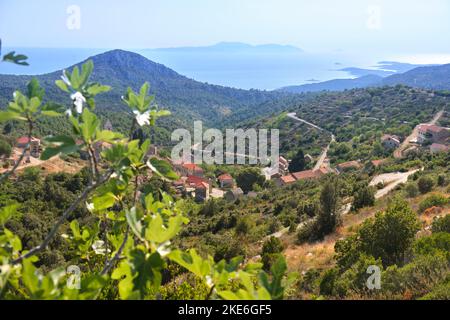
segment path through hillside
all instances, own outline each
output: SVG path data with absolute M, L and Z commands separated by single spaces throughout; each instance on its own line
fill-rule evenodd
M 332 143 L 336 141 L 335 135 L 327 130 L 320 127 L 310 122 L 300 118 L 296 116 L 296 113 L 288 113 L 287 116 L 288 117 L 294 120 L 301 122 L 319 130 L 327 133 L 331 135 L 331 140 L 329 144 L 325 147 L 323 151 L 319 157 L 317 162 L 314 168 L 313 167 L 313 171 L 317 171 L 318 170 L 322 167 L 324 163 L 327 158 L 327 155 L 330 147 Z

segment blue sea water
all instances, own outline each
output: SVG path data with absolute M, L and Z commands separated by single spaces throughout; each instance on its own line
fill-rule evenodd
M 325 81 L 338 78 L 350 78 L 354 77 L 348 72 L 337 70 L 349 67 L 367 67 L 375 64 L 379 59 L 348 55 L 340 52 L 332 53 L 278 52 L 209 52 L 166 49 L 156 50 L 132 50 L 156 62 L 163 64 L 181 74 L 199 81 L 226 86 L 247 89 L 253 88 L 270 90 L 290 85 L 298 85 Z M 91 56 L 107 51 L 107 49 L 65 49 L 31 48 L 16 48 L 15 51 L 28 55 L 30 66 L 26 67 L 13 65 L 4 63 L 0 64 L 0 74 L 42 74 L 66 68 Z M 2 50 L 5 54 L 8 49 Z

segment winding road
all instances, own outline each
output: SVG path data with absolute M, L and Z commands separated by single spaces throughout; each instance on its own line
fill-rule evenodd
M 331 140 L 329 144 L 325 147 L 322 153 L 319 157 L 317 162 L 314 168 L 313 167 L 313 171 L 317 171 L 318 170 L 322 167 L 324 163 L 327 158 L 327 155 L 330 147 L 332 143 L 336 141 L 336 139 L 335 135 L 327 130 L 320 127 L 310 122 L 300 118 L 296 116 L 296 113 L 288 113 L 287 116 L 288 117 L 294 120 L 301 122 L 319 130 L 327 133 L 331 135 Z

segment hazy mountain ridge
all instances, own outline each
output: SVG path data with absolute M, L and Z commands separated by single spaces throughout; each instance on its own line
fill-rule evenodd
M 338 79 L 319 83 L 296 86 L 290 86 L 279 89 L 281 91 L 294 93 L 307 92 L 330 91 L 339 91 L 358 88 L 362 88 L 380 86 L 392 86 L 401 84 L 412 87 L 437 90 L 450 90 L 450 64 L 445 65 L 431 66 L 424 66 L 415 68 L 406 72 L 389 76 L 383 78 L 376 74 L 363 76 L 355 79 Z
M 253 45 L 245 43 L 239 42 L 220 42 L 210 46 L 197 46 L 165 48 L 148 49 L 145 51 L 159 51 L 182 52 L 202 52 L 206 53 L 217 52 L 232 52 L 236 53 L 249 52 L 257 52 L 266 53 L 273 52 L 296 53 L 300 53 L 305 51 L 297 47 L 290 45 L 269 44 Z
M 98 98 L 98 105 L 100 109 L 117 110 L 123 110 L 124 106 L 120 98 L 129 86 L 136 90 L 147 80 L 151 85 L 151 92 L 156 95 L 156 101 L 163 107 L 170 109 L 176 118 L 183 120 L 199 119 L 211 124 L 220 122 L 222 118 L 230 114 L 237 112 L 241 109 L 258 105 L 287 95 L 283 93 L 254 90 L 244 90 L 202 83 L 183 76 L 161 64 L 156 63 L 138 54 L 121 50 L 114 50 L 91 57 L 95 66 L 91 80 L 112 86 L 112 91 L 103 95 Z M 23 89 L 32 76 L 0 75 L 0 105 L 5 105 L 11 98 L 14 90 Z M 46 90 L 48 99 L 68 103 L 68 97 L 54 85 L 55 80 L 60 78 L 62 70 L 52 73 L 36 76 Z

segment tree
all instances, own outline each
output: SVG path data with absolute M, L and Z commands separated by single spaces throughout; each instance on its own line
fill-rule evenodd
M 420 224 L 416 215 L 404 200 L 396 197 L 388 206 L 385 212 L 380 212 L 376 214 L 375 219 L 370 219 L 365 222 L 359 231 L 359 235 L 362 246 L 362 251 L 376 258 L 382 258 L 383 265 L 387 266 L 395 264 L 400 265 L 404 264 L 406 254 L 414 241 L 416 233 L 420 230 Z
M 264 242 L 261 254 L 262 261 L 264 270 L 269 271 L 275 261 L 278 259 L 284 248 L 282 243 L 278 238 L 274 237 L 270 237 L 269 239 Z
M 420 224 L 418 218 L 405 201 L 399 198 L 395 198 L 388 206 L 385 212 L 378 212 L 375 217 L 365 221 L 357 233 L 345 239 L 337 241 L 335 246 L 336 260 L 338 265 L 341 270 L 346 270 L 356 263 L 361 255 L 371 256 L 378 260 L 380 258 L 384 266 L 398 265 L 400 266 L 404 264 L 406 255 L 409 253 L 415 238 L 416 233 L 420 230 Z
M 420 193 L 425 194 L 431 191 L 433 187 L 434 183 L 432 179 L 430 177 L 426 176 L 425 177 L 421 177 L 418 181 L 418 188 L 420 192 Z
M 239 187 L 246 193 L 247 193 L 253 190 L 253 186 L 256 184 L 261 186 L 263 185 L 265 181 L 265 177 L 261 175 L 260 169 L 256 168 L 246 168 L 239 172 L 236 178 L 236 182 L 238 186 Z
M 340 225 L 341 221 L 340 216 L 341 203 L 340 198 L 338 180 L 333 178 L 326 182 L 321 191 L 320 196 L 317 218 L 306 222 L 300 229 L 297 234 L 297 241 L 299 244 L 310 241 L 316 241 L 322 239 L 327 235 L 335 231 L 336 227 Z
M 289 164 L 289 171 L 292 172 L 296 172 L 303 171 L 305 167 L 305 158 L 304 153 L 302 149 L 299 149 L 295 156 L 291 161 Z
M 0 142 L 0 156 L 10 157 L 10 156 L 12 152 L 12 148 L 10 144 L 6 141 L 1 139 Z
M 366 207 L 373 206 L 375 202 L 375 192 L 373 188 L 368 186 L 369 185 L 365 185 L 361 187 L 354 193 L 354 199 L 352 205 L 352 211 L 356 211 L 359 209 Z
M 336 227 L 340 224 L 340 214 L 339 212 L 341 203 L 339 193 L 338 180 L 334 179 L 326 182 L 320 194 L 320 207 L 319 214 L 317 218 L 318 230 L 320 238 L 335 231 Z
M 414 182 L 409 182 L 405 187 L 405 192 L 407 196 L 407 197 L 412 198 L 416 197 L 418 195 L 419 191 L 416 183 Z
M 96 95 L 108 91 L 109 87 L 89 82 L 94 63 L 89 60 L 80 67 L 76 66 L 69 72 L 64 71 L 63 76 L 55 84 L 71 98 L 72 104 L 67 109 L 51 102 L 43 104 L 44 92 L 35 78 L 31 80 L 26 94 L 16 91 L 6 110 L 0 111 L 0 122 L 14 120 L 26 122 L 30 137 L 38 121 L 47 117 L 60 117 L 69 123 L 72 128 L 72 136 L 56 135 L 47 137 L 41 159 L 46 160 L 57 155 L 68 155 L 81 151 L 88 153 L 88 180 L 80 192 L 68 193 L 65 187 L 71 177 L 66 174 L 51 175 L 43 181 L 34 181 L 34 172 L 25 172 L 24 177 L 32 180 L 18 179 L 13 185 L 23 184 L 26 192 L 35 192 L 29 185 L 40 186 L 46 191 L 39 195 L 44 201 L 41 211 L 51 211 L 55 207 L 61 210 L 49 227 L 41 228 L 43 233 L 30 248 L 26 246 L 27 237 L 16 235 L 5 226 L 10 222 L 14 224 L 21 215 L 18 203 L 10 203 L 0 206 L 0 260 L 6 273 L 0 276 L 0 298 L 21 299 L 43 299 L 54 300 L 112 298 L 121 299 L 155 299 L 159 297 L 163 284 L 163 276 L 168 274 L 169 265 L 177 265 L 194 276 L 209 290 L 205 299 L 258 299 L 283 298 L 286 262 L 279 259 L 271 270 L 271 275 L 266 274 L 259 265 L 245 265 L 242 256 L 215 263 L 211 256 L 202 257 L 195 249 L 179 249 L 173 243 L 188 220 L 174 199 L 168 193 L 162 193 L 158 201 L 154 195 L 153 184 L 146 190 L 140 186 L 150 174 L 165 180 L 179 179 L 165 160 L 147 157 L 150 145 L 150 140 L 140 142 L 117 132 L 101 129 L 101 121 L 94 112 Z M 168 115 L 167 111 L 159 110 L 154 103 L 154 97 L 149 95 L 149 84 L 145 83 L 137 93 L 128 88 L 122 99 L 134 116 L 128 132 L 133 132 L 137 126 L 151 126 L 160 117 Z M 68 259 L 83 270 L 83 279 L 78 283 L 60 267 L 49 272 L 39 263 L 56 263 L 61 266 L 66 256 L 50 253 L 56 243 L 62 242 L 70 249 L 66 252 Z M 17 166 L 0 176 L 0 187 L 2 191 L 10 186 L 9 175 L 14 173 Z M 93 148 L 99 141 L 112 145 L 97 156 Z M 16 192 L 15 199 L 23 202 L 33 199 L 24 192 Z M 10 53 L 3 60 L 22 61 L 24 57 Z M 250 230 L 253 225 L 246 220 L 241 231 Z M 34 201 L 28 201 L 21 209 L 29 210 Z M 80 219 L 78 213 L 82 209 L 86 219 Z M 76 285 L 78 290 L 72 290 L 67 284 Z M 47 221 L 45 215 L 40 215 L 38 220 Z M 48 208 L 49 200 L 53 201 L 54 207 Z M 30 214 L 23 217 L 29 220 Z M 35 226 L 38 221 L 31 221 Z

